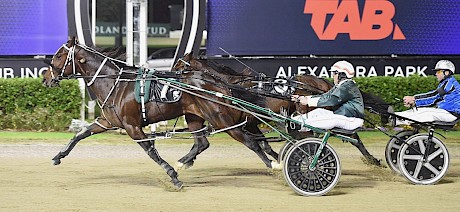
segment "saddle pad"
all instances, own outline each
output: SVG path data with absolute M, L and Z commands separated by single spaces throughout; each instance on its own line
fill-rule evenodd
M 181 91 L 170 87 L 169 85 L 161 83 L 157 80 L 152 78 L 155 74 L 155 70 L 140 68 L 137 75 L 135 85 L 135 98 L 138 103 L 141 103 L 141 96 L 144 95 L 144 103 L 151 101 L 170 103 L 179 101 L 181 97 Z M 144 91 L 143 93 L 140 91 Z
M 150 95 L 149 101 L 162 102 L 167 103 L 171 103 L 179 101 L 181 97 L 182 92 L 176 89 L 171 87 L 167 84 L 160 83 L 160 82 L 156 80 L 152 80 L 150 83 Z

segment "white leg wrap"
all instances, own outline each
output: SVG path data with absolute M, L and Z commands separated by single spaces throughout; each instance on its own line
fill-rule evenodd
M 283 169 L 283 165 L 279 163 L 275 162 L 277 161 L 272 161 L 271 164 L 273 170 L 282 170 Z
M 184 164 L 180 162 L 176 162 L 174 168 L 175 171 L 177 172 L 177 171 L 182 169 L 184 165 Z

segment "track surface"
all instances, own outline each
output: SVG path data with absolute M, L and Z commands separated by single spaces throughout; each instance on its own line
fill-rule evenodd
M 447 143 L 451 159 L 451 165 L 447 174 L 437 185 L 429 186 L 412 185 L 401 176 L 394 175 L 389 169 L 376 168 L 363 163 L 357 150 L 349 144 L 331 143 L 339 154 L 342 164 L 342 176 L 337 186 L 324 197 L 303 197 L 298 195 L 287 186 L 281 173 L 268 170 L 254 153 L 236 142 L 213 145 L 198 158 L 193 168 L 180 171 L 178 178 L 184 182 L 183 191 L 174 191 L 170 185 L 168 177 L 160 167 L 147 157 L 140 147 L 134 144 L 118 145 L 93 145 L 81 143 L 74 150 L 59 166 L 51 166 L 51 159 L 61 148 L 64 144 L 58 145 L 35 142 L 31 144 L 0 144 L 0 211 L 179 211 L 298 211 L 307 209 L 313 211 L 336 209 L 343 211 L 460 211 L 460 155 L 460 145 Z M 161 155 L 172 164 L 190 149 L 191 144 L 160 144 L 157 147 Z M 379 158 L 383 158 L 384 143 L 370 146 L 369 151 Z M 275 143 L 275 149 L 279 149 L 279 145 Z

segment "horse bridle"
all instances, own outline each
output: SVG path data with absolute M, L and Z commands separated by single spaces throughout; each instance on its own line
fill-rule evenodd
M 188 68 L 192 65 L 190 63 L 181 58 L 179 58 L 178 61 L 180 61 L 184 63 L 185 64 L 184 68 L 185 66 L 184 70 L 189 70 L 186 68 Z
M 73 68 L 72 73 L 73 71 L 72 75 L 76 75 L 74 58 L 75 48 L 76 44 L 71 47 L 67 47 L 66 43 L 65 45 L 64 43 L 61 48 L 59 48 L 55 54 L 54 53 L 53 59 L 49 62 L 50 72 L 52 79 L 50 80 L 57 83 L 59 82 L 63 79 L 65 78 L 64 74 L 66 67 L 70 65 L 72 63 Z M 54 56 L 56 56 L 62 48 L 66 49 L 68 51 L 67 54 L 66 60 L 62 68 L 58 68 L 53 65 Z M 55 68 L 57 70 L 61 70 L 57 72 L 61 72 L 56 76 L 54 73 Z
M 57 68 L 53 65 L 51 60 L 50 64 L 51 70 L 52 80 L 58 82 L 62 79 L 75 77 L 77 74 L 76 70 L 75 55 L 79 53 L 75 50 L 76 46 L 81 47 L 77 50 L 79 51 L 83 49 L 87 51 L 98 55 L 104 58 L 101 64 L 92 78 L 87 84 L 87 87 L 94 83 L 95 79 L 99 77 L 99 73 L 101 72 L 103 67 L 105 66 L 108 61 L 115 65 L 117 69 L 122 70 L 114 62 L 120 63 L 126 66 L 130 66 L 129 64 L 123 61 L 117 59 L 111 58 L 91 48 L 80 44 L 76 43 L 70 47 L 65 44 L 63 44 L 61 48 L 54 54 L 56 55 L 63 48 L 67 50 L 67 55 L 66 60 L 62 68 Z M 68 76 L 64 76 L 65 70 L 72 63 L 72 74 Z M 54 69 L 60 70 L 60 74 L 57 76 L 54 75 L 53 70 Z M 139 67 L 133 66 L 132 67 L 138 68 Z

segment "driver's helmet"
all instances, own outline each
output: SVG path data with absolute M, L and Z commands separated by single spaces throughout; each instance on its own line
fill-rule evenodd
M 336 71 L 340 73 L 344 73 L 345 74 L 347 78 L 351 78 L 354 76 L 355 72 L 353 65 L 349 62 L 344 60 L 340 61 L 339 61 L 333 64 L 330 70 L 331 71 Z
M 441 60 L 437 62 L 434 69 L 433 69 L 434 71 L 443 70 L 449 70 L 451 73 L 452 75 L 455 71 L 455 66 L 451 61 L 447 60 Z

